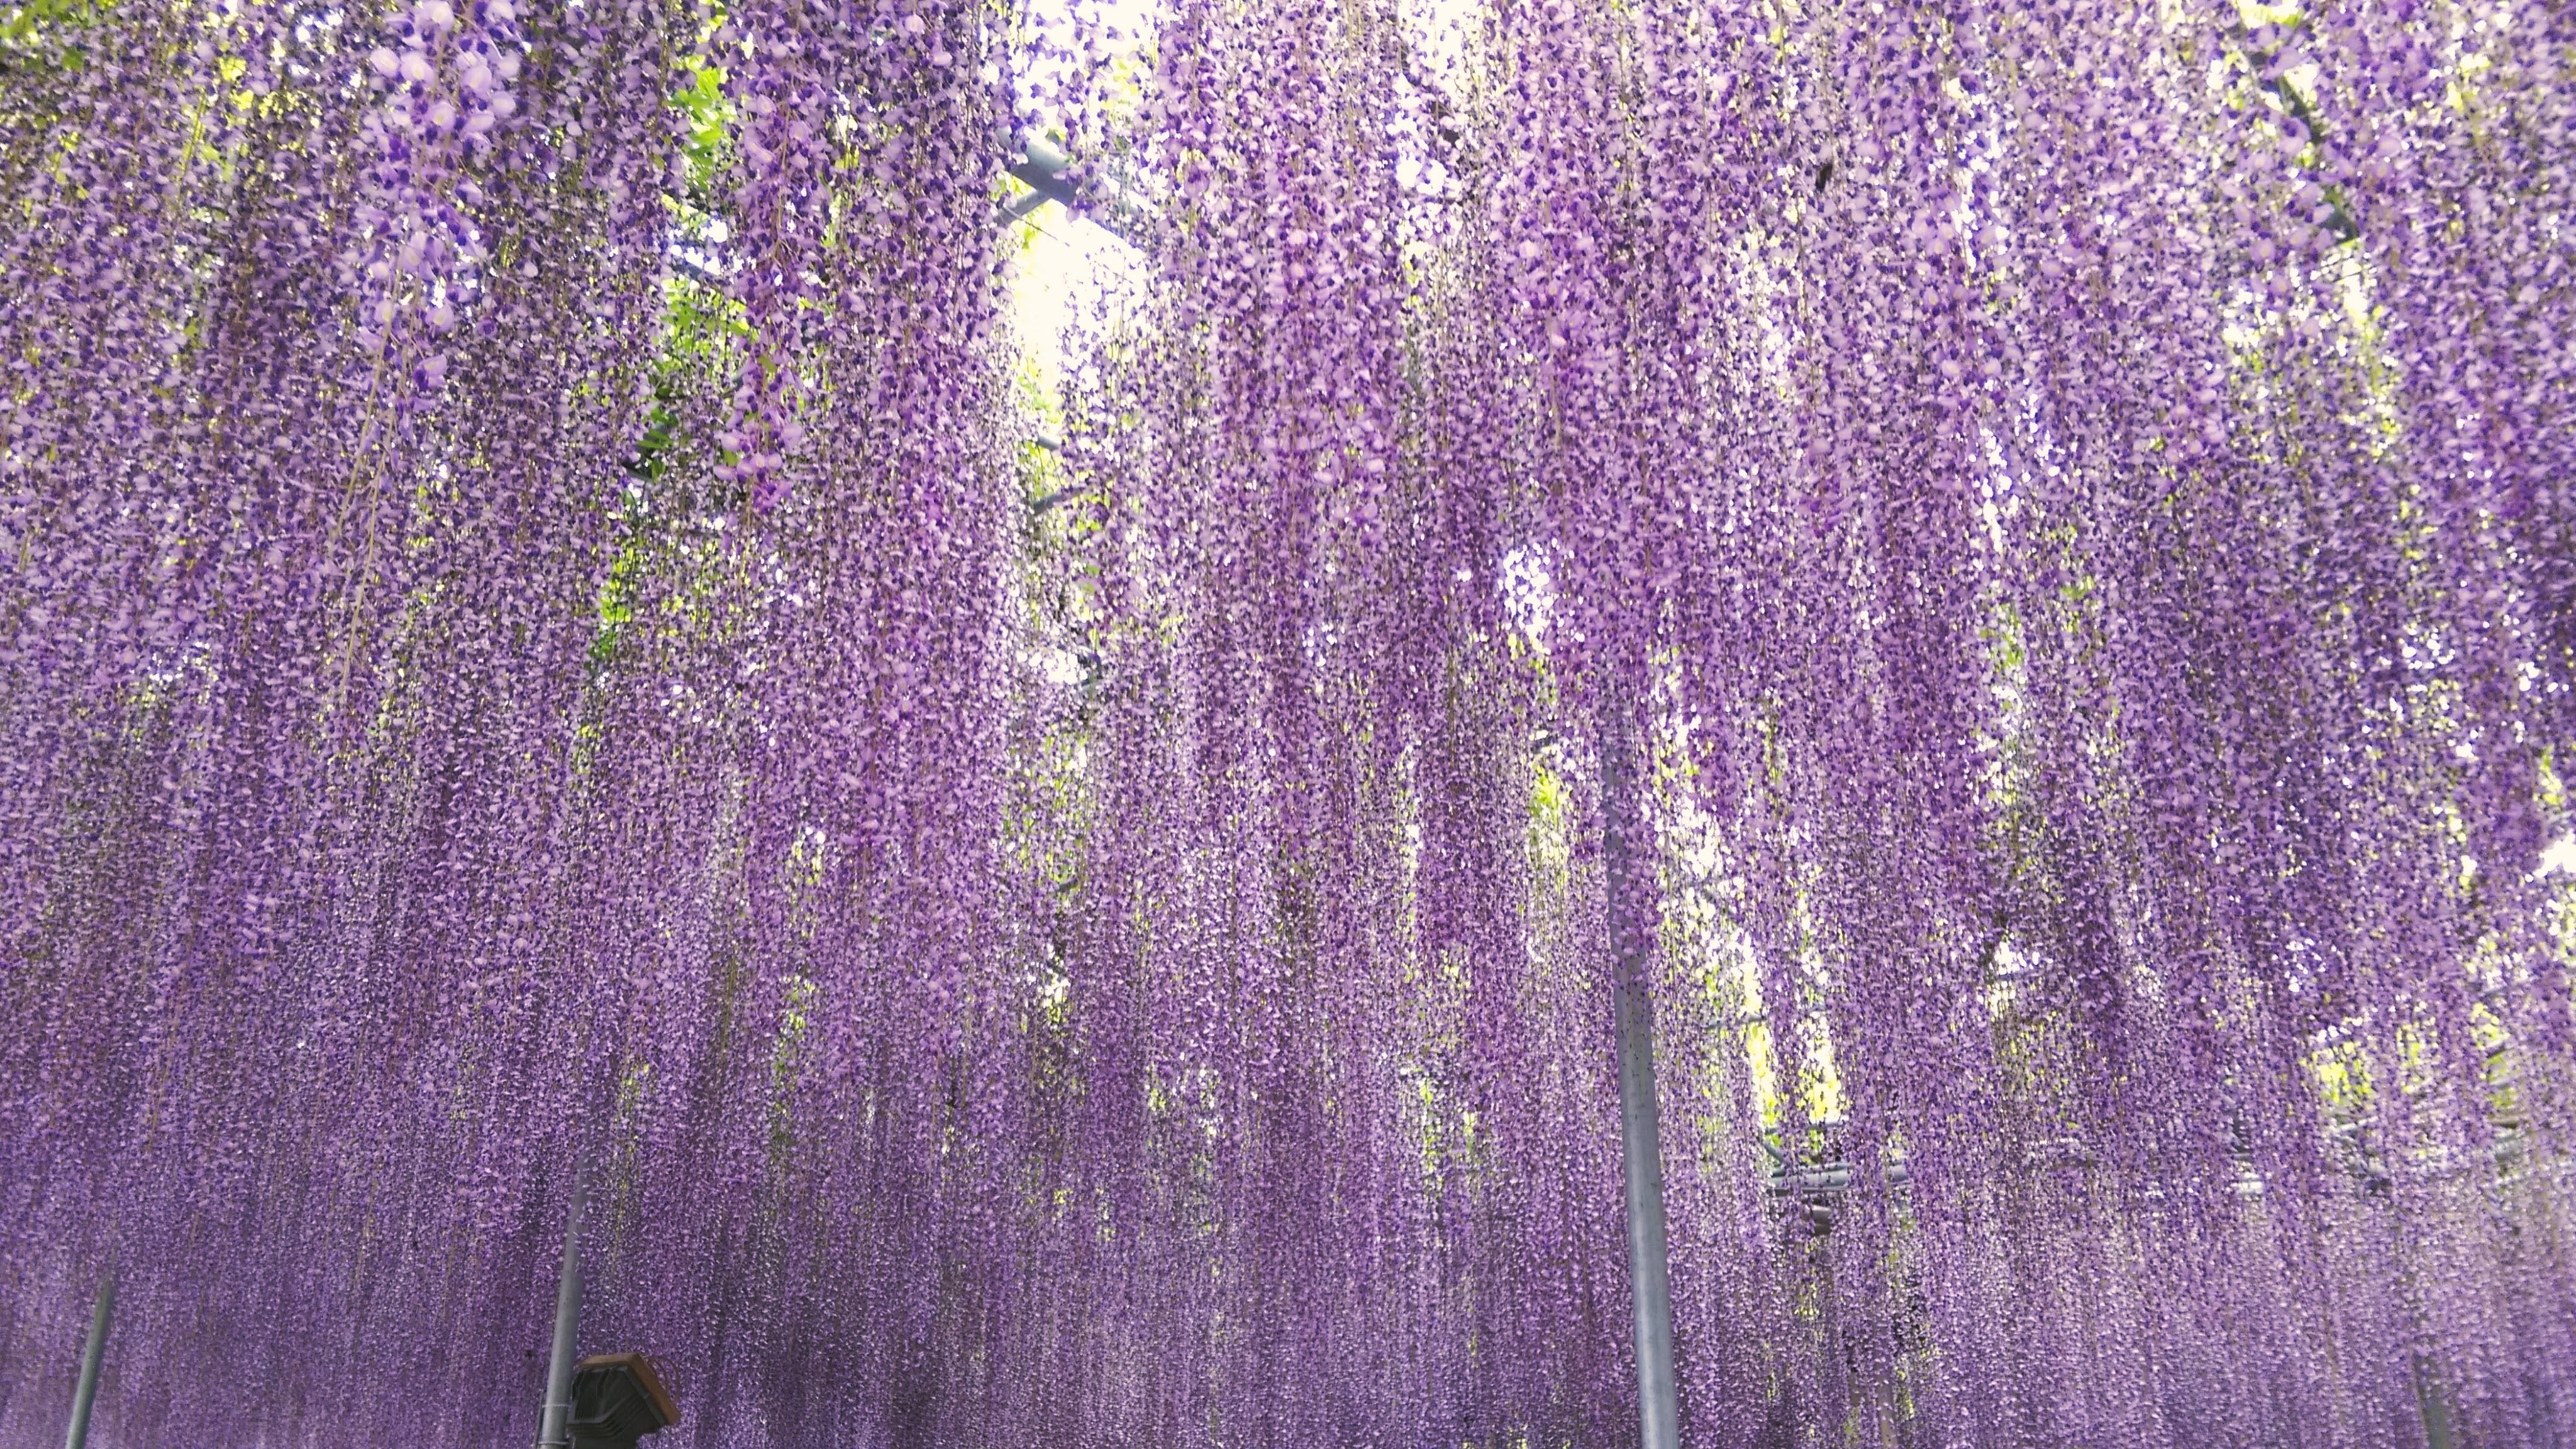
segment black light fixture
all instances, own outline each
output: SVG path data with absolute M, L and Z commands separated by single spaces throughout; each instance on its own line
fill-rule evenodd
M 649 1359 L 639 1353 L 613 1353 L 587 1357 L 577 1365 L 571 1393 L 569 1426 L 572 1449 L 633 1449 L 639 1438 L 679 1422 L 679 1411 Z

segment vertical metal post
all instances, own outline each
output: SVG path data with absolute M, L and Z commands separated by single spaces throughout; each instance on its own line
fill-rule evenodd
M 90 1325 L 85 1345 L 66 1437 L 66 1449 L 84 1449 L 102 1367 L 105 1347 L 112 1321 L 116 1288 L 115 1271 L 112 1265 L 105 1272 L 96 1293 Z
M 579 1243 L 585 1184 L 581 1174 L 575 1173 L 564 1243 L 545 1393 L 542 1405 L 538 1449 L 565 1449 L 569 1444 L 568 1420 L 581 1291 Z
M 1607 924 L 1612 944 L 1627 1237 L 1632 1279 L 1635 1347 L 1640 1395 L 1640 1449 L 1678 1449 L 1678 1406 L 1672 1351 L 1667 1235 L 1660 1152 L 1659 1110 L 1654 1072 L 1653 1011 L 1646 978 L 1655 932 L 1653 921 L 1636 919 L 1633 900 L 1639 872 L 1653 870 L 1638 800 L 1634 752 L 1642 746 L 1637 708 L 1623 689 L 1605 691 L 1600 717 Z

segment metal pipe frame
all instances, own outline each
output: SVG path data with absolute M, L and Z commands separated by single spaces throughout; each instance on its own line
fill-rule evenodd
M 84 1449 L 99 1384 L 106 1343 L 112 1323 L 116 1291 L 115 1269 L 111 1265 L 103 1276 L 96 1294 L 87 1338 L 85 1344 L 66 1436 L 66 1449 Z
M 575 1174 L 565 1238 L 537 1449 L 567 1449 L 570 1443 L 569 1416 L 581 1293 L 579 1244 L 585 1185 L 580 1174 Z
M 1678 1449 L 1678 1410 L 1672 1344 L 1667 1231 L 1660 1148 L 1659 1106 L 1654 1071 L 1653 1010 L 1647 982 L 1648 956 L 1655 923 L 1632 919 L 1631 903 L 1640 871 L 1652 871 L 1638 795 L 1635 753 L 1641 741 L 1636 706 L 1628 695 L 1613 691 L 1601 702 L 1600 745 L 1603 803 L 1603 846 L 1608 929 L 1612 943 L 1623 1166 L 1639 1394 L 1641 1449 Z

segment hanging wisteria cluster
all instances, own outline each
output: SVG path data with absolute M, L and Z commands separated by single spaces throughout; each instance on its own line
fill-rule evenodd
M 119 1284 L 95 1441 L 119 1448 L 531 1441 L 566 1216 L 583 1195 L 584 1349 L 653 1353 L 687 1413 L 660 1445 L 1593 1446 L 1638 1433 L 1612 1000 L 1624 978 L 1652 1000 L 1683 1442 L 1696 1446 L 2576 1445 L 2576 861 L 2565 784 L 2576 714 L 2576 13 L 2527 0 L 1749 3 L 1726 0 L 1189 0 L 1054 8 L 947 0 L 20 0 L 0 18 L 0 1444 L 59 1436 L 95 1289 Z M 1096 222 L 1121 260 L 1054 362 L 1009 312 L 1012 267 Z M 1005 168 L 1068 153 L 1045 212 Z

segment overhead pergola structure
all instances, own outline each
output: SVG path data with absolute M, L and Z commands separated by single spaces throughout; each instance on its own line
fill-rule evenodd
M 1031 194 L 1005 202 L 1000 215 L 1005 222 L 1020 220 L 1031 215 L 1052 200 L 1074 214 L 1080 203 L 1075 189 L 1062 178 L 1072 159 L 1046 137 L 1032 134 L 1025 137 L 1020 152 L 1006 163 L 1006 173 L 1029 187 Z

